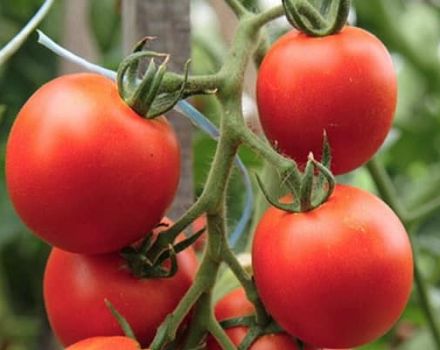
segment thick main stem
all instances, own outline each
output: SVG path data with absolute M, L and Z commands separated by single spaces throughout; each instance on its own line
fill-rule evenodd
M 245 124 L 241 109 L 241 98 L 243 91 L 243 81 L 246 67 L 254 51 L 259 40 L 259 34 L 261 26 L 280 15 L 280 8 L 257 15 L 252 14 L 242 8 L 237 0 L 228 2 L 238 14 L 242 17 L 230 51 L 221 69 L 215 76 L 213 86 L 207 77 L 194 78 L 194 85 L 190 78 L 189 89 L 197 92 L 197 79 L 203 89 L 216 87 L 218 98 L 223 108 L 221 119 L 220 136 L 215 155 L 205 187 L 198 203 L 180 220 L 175 224 L 179 228 L 188 224 L 196 213 L 203 207 L 207 214 L 208 228 L 208 243 L 200 267 L 193 284 L 174 311 L 161 326 L 150 347 L 153 350 L 161 350 L 166 344 L 174 339 L 179 326 L 191 308 L 195 306 L 192 323 L 184 348 L 189 349 L 198 346 L 207 332 L 211 332 L 226 350 L 232 350 L 236 348 L 229 340 L 213 316 L 211 295 L 221 263 L 225 262 L 239 278 L 251 300 L 257 309 L 259 322 L 266 323 L 267 316 L 259 300 L 251 279 L 237 261 L 231 251 L 226 238 L 225 209 L 226 190 L 234 159 L 240 145 L 246 138 L 242 136 L 248 130 Z M 268 151 L 284 166 L 284 162 L 275 156 L 276 152 Z
M 205 202 L 208 221 L 208 229 L 209 235 L 207 247 L 193 284 L 174 311 L 162 325 L 157 334 L 150 347 L 154 350 L 158 350 L 162 349 L 164 345 L 174 339 L 178 328 L 181 323 L 190 310 L 199 300 L 203 300 L 202 296 L 209 294 L 212 290 L 215 283 L 222 258 L 221 250 L 226 243 L 224 224 L 224 201 L 227 184 L 230 174 L 234 158 L 238 148 L 238 144 L 232 140 L 230 134 L 223 131 L 226 122 L 222 121 L 222 133 L 218 144 L 216 153 L 204 191 L 201 196 Z M 194 317 L 195 320 L 206 318 L 202 311 L 207 308 L 206 306 L 197 308 Z M 205 330 L 198 328 L 193 328 L 195 332 L 203 334 Z M 190 338 L 195 342 L 200 340 L 190 334 Z M 211 304 L 207 307 L 211 309 Z

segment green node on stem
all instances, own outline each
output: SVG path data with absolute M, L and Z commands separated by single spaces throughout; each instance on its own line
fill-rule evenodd
M 335 178 L 329 169 L 331 164 L 331 150 L 326 132 L 324 130 L 322 156 L 322 163 L 315 160 L 312 153 L 309 154 L 308 161 L 302 175 L 293 160 L 292 163 L 292 168 L 282 174 L 282 183 L 291 195 L 291 202 L 285 202 L 281 201 L 267 191 L 261 179 L 257 175 L 257 183 L 267 201 L 273 206 L 281 210 L 297 213 L 310 211 L 318 207 L 329 199 L 335 187 L 336 182 Z

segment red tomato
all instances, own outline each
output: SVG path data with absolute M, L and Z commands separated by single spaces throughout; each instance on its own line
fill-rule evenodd
M 176 275 L 171 278 L 161 279 L 138 279 L 132 275 L 128 269 L 124 267 L 124 262 L 118 253 L 114 253 L 99 255 L 83 255 L 67 252 L 54 248 L 51 253 L 46 268 L 44 278 L 44 297 L 46 309 L 52 329 L 63 345 L 67 346 L 83 339 L 98 336 L 107 336 L 122 335 L 122 331 L 117 322 L 104 303 L 104 299 L 108 299 L 120 314 L 127 319 L 140 343 L 144 346 L 148 345 L 154 336 L 158 327 L 168 314 L 173 311 L 179 301 L 192 283 L 197 267 L 197 260 L 193 249 L 189 248 L 177 255 L 179 269 Z
M 219 301 L 215 308 L 215 315 L 218 320 L 225 320 L 230 318 L 246 316 L 254 313 L 254 308 L 251 302 L 248 301 L 245 294 L 244 289 L 240 288 L 229 293 Z M 296 340 L 290 336 L 284 333 L 276 333 L 262 336 L 255 341 L 249 349 L 250 350 L 299 350 Z M 247 327 L 234 327 L 226 330 L 226 332 L 234 344 L 238 346 L 247 334 Z M 208 350 L 221 350 L 221 348 L 215 340 L 211 337 L 209 337 L 207 346 Z M 305 350 L 310 350 L 315 349 L 310 347 L 306 347 Z
M 403 226 L 391 209 L 376 197 L 364 191 L 348 186 L 338 185 L 328 201 L 310 212 L 291 214 L 272 207 L 267 210 L 256 229 L 252 252 L 254 275 L 259 294 L 268 311 L 285 330 L 305 341 L 320 347 L 339 348 L 354 347 L 368 342 L 382 335 L 397 321 L 408 300 L 413 280 L 413 263 L 410 242 Z
M 98 337 L 88 338 L 80 341 L 72 345 L 64 350 L 140 350 L 139 344 L 134 340 L 130 338 L 121 336 L 115 336 L 111 337 Z
M 68 251 L 91 254 L 115 251 L 139 239 L 154 227 L 160 220 L 173 199 L 179 179 L 179 146 L 175 135 L 170 125 L 164 117 L 148 120 L 142 118 L 130 109 L 121 99 L 113 82 L 101 76 L 92 74 L 76 74 L 61 77 L 50 82 L 39 89 L 22 108 L 14 124 L 7 144 L 6 172 L 8 189 L 13 203 L 22 220 L 40 237 L 55 246 Z
M 320 160 L 323 140 L 323 130 L 327 132 L 333 156 L 332 169 L 335 174 L 345 173 L 358 167 L 369 160 L 383 142 L 390 128 L 396 105 L 397 85 L 391 57 L 381 42 L 371 34 L 359 28 L 345 27 L 340 33 L 320 38 L 313 38 L 296 31 L 292 31 L 281 37 L 270 49 L 263 61 L 258 75 L 257 88 L 257 102 L 262 126 L 267 137 L 275 147 L 302 165 L 306 162 L 309 152 L 313 152 L 316 158 Z

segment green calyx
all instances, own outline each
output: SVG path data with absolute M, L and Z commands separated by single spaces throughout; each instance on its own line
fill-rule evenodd
M 178 243 L 174 243 L 174 237 L 170 236 L 164 239 L 166 233 L 162 233 L 156 236 L 153 233 L 149 232 L 140 245 L 136 245 L 123 248 L 120 253 L 124 259 L 127 267 L 134 276 L 138 278 L 167 278 L 172 277 L 178 272 L 177 258 L 177 254 L 192 245 L 204 232 L 204 228 Z M 162 239 L 158 238 L 162 235 Z
M 310 36 L 316 37 L 320 37 L 338 33 L 344 26 L 346 24 L 350 9 L 351 0 L 282 0 L 283 5 L 287 19 L 294 27 Z
M 327 201 L 333 192 L 336 182 L 335 178 L 330 170 L 331 158 L 331 151 L 326 132 L 324 132 L 323 139 L 323 146 L 321 163 L 315 160 L 312 153 L 309 154 L 308 160 L 305 168 L 302 174 L 293 160 L 291 169 L 282 173 L 282 183 L 287 189 L 292 196 L 292 201 L 288 203 L 281 202 L 267 191 L 261 179 L 257 176 L 257 182 L 266 200 L 273 206 L 281 210 L 295 213 L 311 211 Z
M 121 63 L 118 70 L 117 78 L 118 90 L 121 97 L 136 113 L 148 119 L 157 117 L 172 109 L 177 102 L 182 98 L 188 77 L 189 59 L 185 65 L 183 80 L 177 90 L 173 91 L 163 91 L 162 87 L 164 78 L 167 71 L 167 66 L 169 59 L 168 54 L 144 50 L 146 44 L 154 38 L 146 37 L 135 46 L 132 54 L 128 55 Z M 139 66 L 144 59 L 150 59 L 149 63 L 141 79 L 138 78 Z M 159 64 L 155 60 L 162 60 Z

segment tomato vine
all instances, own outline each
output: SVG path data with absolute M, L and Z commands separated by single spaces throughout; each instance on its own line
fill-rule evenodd
M 224 264 L 233 272 L 243 287 L 256 312 L 256 325 L 262 329 L 271 325 L 272 320 L 262 303 L 252 277 L 240 264 L 227 241 L 226 216 L 226 191 L 236 155 L 241 146 L 245 145 L 277 169 L 281 179 L 298 183 L 299 170 L 297 164 L 278 152 L 246 126 L 241 109 L 245 69 L 252 58 L 259 64 L 265 45 L 262 29 L 267 23 L 287 13 L 292 23 L 311 35 L 327 35 L 341 29 L 348 13 L 349 1 L 332 1 L 329 12 L 334 18 L 328 22 L 306 1 L 283 1 L 284 4 L 259 13 L 250 12 L 239 0 L 225 0 L 240 20 L 231 48 L 220 70 L 214 74 L 203 76 L 189 76 L 164 71 L 168 55 L 135 52 L 127 58 L 126 65 L 121 68 L 124 73 L 134 61 L 137 69 L 138 60 L 144 56 L 164 58 L 164 62 L 141 82 L 141 89 L 132 89 L 138 82 L 132 71 L 128 89 L 124 88 L 125 76 L 121 75 L 118 81 L 121 95 L 126 97 L 137 112 L 145 117 L 154 107 L 154 95 L 179 92 L 165 108 L 171 108 L 180 98 L 200 94 L 216 94 L 221 106 L 220 130 L 216 151 L 203 192 L 187 212 L 173 225 L 157 237 L 149 252 L 156 259 L 182 231 L 201 215 L 207 213 L 208 241 L 195 280 L 173 312 L 169 314 L 158 330 L 150 346 L 151 350 L 161 350 L 175 339 L 179 328 L 186 317 L 192 310 L 192 319 L 183 349 L 197 349 L 207 332 L 212 334 L 224 349 L 233 350 L 237 347 L 231 340 L 214 315 L 212 307 L 213 302 L 212 293 L 220 268 Z M 368 163 L 367 167 L 382 197 L 393 209 L 409 231 L 418 223 L 438 210 L 440 203 L 437 199 L 413 213 L 409 213 L 395 193 L 392 183 L 378 161 L 374 159 Z M 415 280 L 422 306 L 428 320 L 436 345 L 440 350 L 440 336 L 423 279 L 415 257 Z M 300 188 L 306 194 L 301 199 L 300 212 L 314 209 L 311 201 L 312 181 Z M 313 179 L 313 165 L 326 174 L 321 164 L 311 159 L 305 175 Z M 329 188 L 324 201 L 328 199 L 334 187 L 329 175 Z M 150 118 L 165 111 L 157 109 Z M 103 74 L 114 76 L 111 72 L 100 70 Z M 148 83 L 154 86 L 154 91 L 149 89 Z M 314 29 L 306 28 L 310 23 Z M 307 21 L 301 18 L 305 14 Z

